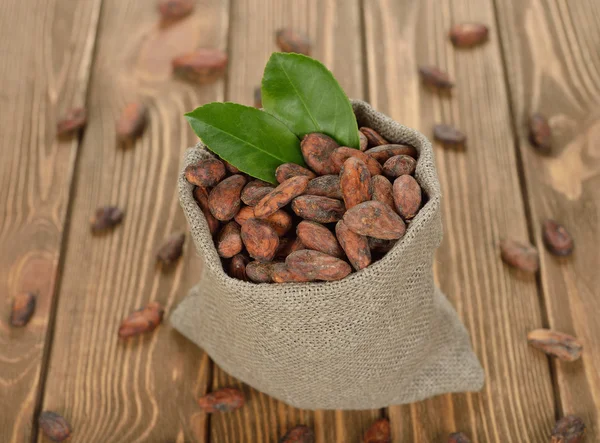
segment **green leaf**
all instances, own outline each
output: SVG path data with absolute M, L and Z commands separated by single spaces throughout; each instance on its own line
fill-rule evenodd
M 262 102 L 264 109 L 286 124 L 295 134 L 301 138 L 308 133 L 317 132 L 323 133 L 335 139 L 340 145 L 359 149 L 359 140 L 357 123 L 350 101 L 330 71 L 318 61 L 303 55 L 291 53 L 273 53 L 266 66 L 262 82 Z
M 190 112 L 185 115 L 192 128 L 209 150 L 242 171 L 254 177 L 274 184 L 278 183 L 275 177 L 275 170 L 279 165 L 289 162 L 304 165 L 304 161 L 301 153 L 299 139 L 281 122 L 268 113 L 255 108 L 232 103 L 209 103 Z

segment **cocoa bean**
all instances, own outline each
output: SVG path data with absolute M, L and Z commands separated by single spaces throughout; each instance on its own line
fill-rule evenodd
M 539 257 L 537 249 L 529 244 L 525 244 L 513 239 L 505 239 L 500 242 L 501 257 L 504 262 L 513 267 L 526 272 L 533 273 L 537 272 L 539 268 Z
M 404 220 L 412 219 L 417 213 L 421 204 L 421 188 L 415 179 L 409 175 L 402 175 L 395 179 L 393 186 L 393 194 L 396 211 Z
M 339 173 L 345 161 L 350 157 L 354 157 L 359 159 L 365 163 L 371 175 L 378 175 L 382 173 L 382 167 L 375 159 L 358 150 L 346 147 L 339 147 L 331 153 L 331 158 L 336 168 L 336 172 Z
M 351 268 L 345 261 L 318 251 L 310 250 L 307 249 L 294 252 L 286 258 L 285 263 L 290 271 L 300 275 L 311 281 L 317 280 L 330 281 L 339 280 L 345 277 L 351 272 Z
M 34 313 L 36 304 L 36 294 L 29 292 L 21 292 L 14 297 L 10 317 L 10 324 L 14 327 L 22 327 L 27 325 Z
M 381 164 L 383 164 L 390 158 L 397 155 L 407 155 L 417 159 L 418 154 L 415 148 L 411 146 L 398 144 L 389 144 L 385 145 L 381 145 L 367 150 L 365 153 L 370 156 L 374 158 Z
M 304 246 L 308 249 L 316 250 L 335 257 L 340 258 L 344 258 L 344 253 L 334 234 L 331 231 L 321 224 L 306 220 L 299 223 L 296 231 L 298 237 Z
M 449 75 L 436 67 L 432 66 L 423 66 L 419 68 L 419 72 L 422 82 L 427 86 L 434 89 L 443 90 L 449 90 L 454 87 L 454 83 L 450 79 Z
M 276 43 L 282 52 L 292 52 L 306 55 L 310 55 L 311 49 L 311 43 L 307 36 L 297 31 L 287 28 L 276 30 Z
M 234 221 L 230 221 L 222 228 L 217 241 L 217 249 L 219 256 L 226 258 L 230 258 L 241 252 L 243 248 L 240 225 Z
M 488 39 L 489 30 L 488 27 L 480 23 L 462 23 L 453 26 L 449 32 L 449 37 L 453 45 L 460 48 L 469 48 L 480 44 L 484 42 Z
M 208 158 L 187 166 L 184 171 L 185 177 L 188 182 L 198 186 L 207 187 L 211 187 L 215 186 L 225 177 L 226 173 L 225 166 L 222 161 L 214 158 Z
M 371 187 L 372 199 L 386 204 L 395 211 L 395 206 L 393 196 L 393 186 L 391 182 L 385 177 L 380 175 L 376 175 L 371 178 Z
M 254 206 L 266 195 L 275 188 L 270 184 L 260 180 L 253 180 L 248 183 L 244 188 L 242 192 L 241 197 L 242 202 L 249 206 Z
M 305 176 L 295 176 L 285 181 L 264 197 L 255 207 L 255 215 L 259 218 L 265 218 L 272 214 L 279 209 L 286 205 L 296 197 L 302 194 L 308 185 L 309 177 Z
M 220 224 L 218 220 L 214 217 L 210 211 L 208 201 L 208 191 L 203 187 L 196 187 L 193 192 L 194 197 L 198 205 L 201 209 L 205 217 L 207 224 L 212 235 L 216 234 L 219 228 Z
M 225 166 L 225 167 L 229 173 L 234 174 L 242 174 L 242 173 L 239 169 L 228 162 L 224 161 L 223 162 Z
M 305 276 L 296 272 L 291 271 L 285 263 L 274 263 L 272 268 L 272 272 L 271 276 L 273 282 L 277 283 L 296 282 L 307 282 L 311 280 Z
M 240 208 L 239 212 L 235 215 L 234 220 L 241 226 L 243 226 L 246 221 L 251 218 L 255 218 L 254 211 L 254 207 L 246 206 Z
M 304 195 L 294 199 L 292 203 L 292 209 L 296 214 L 304 219 L 322 223 L 327 223 L 336 222 L 341 219 L 345 211 L 345 206 L 341 201 L 326 197 L 310 195 Z
M 391 432 L 390 423 L 387 418 L 383 418 L 374 422 L 369 428 L 364 435 L 363 439 L 363 443 L 391 443 Z
M 175 22 L 189 15 L 193 12 L 195 4 L 195 0 L 160 0 L 158 4 L 158 9 L 162 19 L 163 24 Z
M 114 228 L 122 222 L 125 213 L 117 207 L 113 206 L 105 206 L 97 209 L 95 213 L 91 218 L 90 221 L 92 233 L 96 234 Z
M 436 124 L 433 130 L 434 138 L 443 144 L 455 147 L 463 147 L 466 142 L 467 138 L 465 134 L 456 128 L 450 125 L 444 124 Z
M 241 238 L 250 256 L 257 261 L 268 262 L 273 259 L 279 245 L 279 238 L 277 233 L 268 222 L 254 218 L 250 218 L 242 225 L 241 232 Z
M 369 142 L 368 139 L 365 134 L 359 131 L 359 147 L 360 151 L 364 151 L 363 152 L 367 150 Z
M 368 266 L 371 262 L 371 254 L 369 246 L 368 238 L 364 236 L 355 233 L 348 228 L 341 219 L 336 225 L 335 231 L 338 241 L 353 267 L 358 271 Z
M 567 334 L 547 329 L 539 329 L 529 332 L 527 337 L 530 345 L 545 352 L 546 354 L 554 356 L 564 361 L 571 362 L 580 358 L 583 347 L 580 341 L 576 338 Z
M 368 142 L 368 146 L 372 148 L 377 146 L 390 144 L 389 142 L 373 129 L 368 127 L 361 127 L 360 132 L 367 138 Z
M 460 432 L 457 432 L 450 434 L 448 439 L 448 443 L 471 443 L 471 441 L 464 433 Z
M 531 116 L 529 123 L 529 138 L 530 142 L 541 154 L 548 155 L 552 153 L 552 133 L 551 128 L 546 118 L 542 114 L 536 113 Z
M 86 126 L 87 120 L 87 114 L 85 108 L 75 108 L 68 111 L 64 117 L 57 123 L 57 135 L 61 137 L 72 134 Z
M 152 331 L 161 323 L 164 313 L 163 307 L 158 302 L 151 302 L 145 307 L 135 311 L 122 321 L 118 334 L 120 338 L 126 338 Z
M 405 155 L 400 155 L 398 156 L 394 156 L 386 161 L 383 167 L 383 171 L 386 176 L 391 178 L 395 178 L 404 175 L 412 175 L 416 168 L 417 163 L 415 159 L 409 156 Z
M 304 425 L 300 425 L 293 428 L 286 433 L 279 441 L 279 443 L 315 443 L 315 435 L 312 429 Z
M 254 100 L 254 107 L 259 109 L 262 108 L 262 95 L 261 88 L 262 87 L 258 86 L 254 89 L 254 96 L 253 94 Z
M 572 237 L 563 225 L 553 220 L 548 219 L 543 222 L 542 227 L 542 232 L 543 240 L 549 252 L 558 256 L 567 256 L 572 254 L 574 246 L 574 242 Z
M 245 401 L 244 395 L 240 390 L 233 388 L 223 388 L 199 398 L 198 403 L 200 407 L 205 413 L 228 412 L 236 410 L 240 408 L 244 405 Z
M 278 210 L 264 219 L 277 233 L 280 237 L 284 235 L 292 228 L 292 218 L 288 213 L 282 210 Z M 235 221 L 242 226 L 249 218 L 256 218 L 254 208 L 252 207 L 242 207 L 235 217 Z
M 371 199 L 371 175 L 365 163 L 355 157 L 349 157 L 344 163 L 340 175 L 340 186 L 345 205 L 347 210 L 358 204 Z
M 161 264 L 165 266 L 169 266 L 178 260 L 182 255 L 183 251 L 183 247 L 185 240 L 185 233 L 179 232 L 171 235 L 166 241 L 159 249 L 157 253 L 157 259 Z
M 276 254 L 276 257 L 280 259 L 284 259 L 290 254 L 298 250 L 306 249 L 306 248 L 300 239 L 296 237 L 297 238 L 280 238 L 280 245 Z
M 246 274 L 251 281 L 259 283 L 270 282 L 272 281 L 273 262 L 265 263 L 254 261 L 246 264 Z
M 582 419 L 574 415 L 568 415 L 558 420 L 552 430 L 550 443 L 579 443 L 584 441 L 586 431 L 586 427 Z
M 64 441 L 70 437 L 72 432 L 71 426 L 64 417 L 53 411 L 44 411 L 40 413 L 38 421 L 40 427 L 45 436 L 55 442 L 60 442 Z
M 301 143 L 301 150 L 305 161 L 309 168 L 318 175 L 326 175 L 336 173 L 336 169 L 331 159 L 332 152 L 340 146 L 330 137 L 324 134 L 318 133 L 306 134 Z
M 241 175 L 233 175 L 220 182 L 217 186 L 213 188 L 209 195 L 208 202 L 209 210 L 216 219 L 222 221 L 229 221 L 237 214 L 241 206 L 241 192 L 246 183 L 246 178 Z
M 148 109 L 145 104 L 138 102 L 134 102 L 126 105 L 123 109 L 116 125 L 116 132 L 118 140 L 123 143 L 132 141 L 142 135 L 146 126 L 148 117 Z
M 376 238 L 389 240 L 401 238 L 405 234 L 406 228 L 405 224 L 398 214 L 397 214 L 387 205 L 378 201 L 368 201 L 359 204 L 348 210 L 343 216 L 343 220 L 349 229 L 358 234 Z
M 310 181 L 304 193 L 306 195 L 311 195 L 328 197 L 338 199 L 343 199 L 341 192 L 339 175 L 325 175 L 314 178 Z
M 248 258 L 241 254 L 236 254 L 231 260 L 229 267 L 229 275 L 233 278 L 240 279 L 238 280 L 248 281 L 248 278 L 246 274 L 246 266 L 248 263 Z
M 201 48 L 189 53 L 178 56 L 172 60 L 173 73 L 177 76 L 188 81 L 199 84 L 206 84 L 211 83 L 224 76 L 228 62 L 227 54 L 223 51 L 218 49 Z
M 368 237 L 368 241 L 369 247 L 373 253 L 377 253 L 384 254 L 388 252 L 393 248 L 396 243 L 396 240 L 389 240 L 379 239 L 371 237 Z
M 312 179 L 317 176 L 311 171 L 299 165 L 292 163 L 286 163 L 279 166 L 276 170 L 276 178 L 279 183 L 282 183 L 290 178 L 297 176 L 306 176 Z

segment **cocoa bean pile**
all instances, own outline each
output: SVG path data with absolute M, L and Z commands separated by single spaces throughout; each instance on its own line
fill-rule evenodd
M 268 282 L 280 283 L 340 280 L 352 272 L 361 270 L 384 256 L 405 233 L 408 224 L 416 215 L 424 201 L 421 187 L 413 176 L 417 163 L 417 150 L 412 146 L 390 143 L 372 129 L 362 127 L 360 150 L 341 146 L 326 134 L 312 133 L 305 136 L 301 144 L 301 151 L 308 168 L 290 163 L 280 165 L 276 171 L 278 186 L 249 177 L 217 158 L 208 158 L 187 167 L 185 171 L 186 180 L 195 185 L 194 196 L 203 212 L 226 271 L 232 277 L 259 283 Z

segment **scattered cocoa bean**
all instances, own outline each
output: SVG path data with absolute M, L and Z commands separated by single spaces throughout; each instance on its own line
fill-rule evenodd
M 195 199 L 202 211 L 205 217 L 207 224 L 212 235 L 216 234 L 219 228 L 220 224 L 218 220 L 214 217 L 210 211 L 208 203 L 208 191 L 203 187 L 196 187 L 193 192 Z
M 364 236 L 357 234 L 350 230 L 341 219 L 336 225 L 335 231 L 338 241 L 353 267 L 358 271 L 368 266 L 371 262 L 371 252 L 369 246 L 368 238 Z
M 541 154 L 548 155 L 552 153 L 552 132 L 549 124 L 546 118 L 542 114 L 536 113 L 531 116 L 529 123 L 529 138 L 530 142 Z
M 567 334 L 547 329 L 539 329 L 529 332 L 527 337 L 530 345 L 541 350 L 547 354 L 554 356 L 564 361 L 571 362 L 580 358 L 583 347 L 580 341 L 576 338 Z
M 202 48 L 189 53 L 178 56 L 172 60 L 173 73 L 177 76 L 188 81 L 200 84 L 207 84 L 215 81 L 224 76 L 228 62 L 228 58 L 226 53 L 218 49 Z
M 390 158 L 394 156 L 401 155 L 407 155 L 417 159 L 418 154 L 415 148 L 411 146 L 398 144 L 389 144 L 385 145 L 381 145 L 367 150 L 365 153 L 374 158 L 381 164 L 383 164 Z
M 331 158 L 336 168 L 336 172 L 339 173 L 345 161 L 351 157 L 356 157 L 365 163 L 371 175 L 378 175 L 382 173 L 382 167 L 375 159 L 360 151 L 359 150 L 346 147 L 339 147 L 331 153 Z
M 14 297 L 10 318 L 10 324 L 14 327 L 23 327 L 29 322 L 35 310 L 36 302 L 36 294 L 29 292 L 21 292 Z
M 241 193 L 246 183 L 246 178 L 241 175 L 233 175 L 220 182 L 217 186 L 213 188 L 209 195 L 208 202 L 209 210 L 216 219 L 222 221 L 230 221 L 237 213 L 241 206 Z
M 395 179 L 393 186 L 393 194 L 396 211 L 404 220 L 412 219 L 417 213 L 421 204 L 421 189 L 417 181 L 411 175 L 402 175 Z
M 318 175 L 336 174 L 336 169 L 332 161 L 331 157 L 331 153 L 340 146 L 332 138 L 324 134 L 318 133 L 306 134 L 301 143 L 301 150 L 305 161 L 309 168 Z
M 359 204 L 348 210 L 343 216 L 343 220 L 349 229 L 358 234 L 376 238 L 389 240 L 401 238 L 405 234 L 406 228 L 405 224 L 398 214 L 397 214 L 387 205 L 378 201 L 368 201 Z
M 343 199 L 341 192 L 339 175 L 325 175 L 314 178 L 310 181 L 304 193 L 306 195 L 311 195 L 328 197 L 338 199 Z
M 306 176 L 312 179 L 317 176 L 311 171 L 299 165 L 292 163 L 286 163 L 279 166 L 276 170 L 276 178 L 279 183 L 282 183 L 290 178 L 297 176 Z
M 242 202 L 249 206 L 254 206 L 266 195 L 275 188 L 270 184 L 260 180 L 252 180 L 245 186 L 242 192 L 241 197 Z
M 391 178 L 395 178 L 404 175 L 412 175 L 416 168 L 417 163 L 415 159 L 409 156 L 405 155 L 400 155 L 398 156 L 394 156 L 386 161 L 383 167 L 383 171 L 386 176 Z
M 57 135 L 60 137 L 73 134 L 75 132 L 81 129 L 86 126 L 87 120 L 87 114 L 85 108 L 75 108 L 68 111 L 64 117 L 57 123 Z
M 396 243 L 396 240 L 391 240 L 379 239 L 371 237 L 368 237 L 368 241 L 369 247 L 373 253 L 382 253 L 384 254 L 388 252 L 393 248 Z
M 454 87 L 454 83 L 450 79 L 449 75 L 436 67 L 430 66 L 423 66 L 419 68 L 419 72 L 422 82 L 427 86 L 434 89 L 443 90 L 449 90 Z
M 131 142 L 140 136 L 141 136 L 146 126 L 148 118 L 148 109 L 144 103 L 138 102 L 133 102 L 126 105 L 123 109 L 119 119 L 116 125 L 116 131 L 117 137 L 120 142 Z
M 113 206 L 106 206 L 104 207 L 99 207 L 91 218 L 90 221 L 92 233 L 99 233 L 113 228 L 122 222 L 125 213 L 117 207 Z
M 373 129 L 368 127 L 361 127 L 360 132 L 367 138 L 368 142 L 368 146 L 372 148 L 377 146 L 390 144 L 389 142 Z
M 239 169 L 228 162 L 227 161 L 223 161 L 225 167 L 229 173 L 234 174 L 242 174 L 242 173 Z
M 305 276 L 299 273 L 291 271 L 285 263 L 274 263 L 272 267 L 272 272 L 271 276 L 273 282 L 277 283 L 296 282 L 307 282 L 311 280 Z
M 358 204 L 371 199 L 371 175 L 365 163 L 355 157 L 349 157 L 344 163 L 340 175 L 340 186 L 345 205 L 347 210 Z
M 292 209 L 296 214 L 304 219 L 314 221 L 321 223 L 329 223 L 336 222 L 341 219 L 345 211 L 345 206 L 341 201 L 326 197 L 311 195 L 304 195 L 296 198 L 292 201 Z
M 158 9 L 164 24 L 174 22 L 183 18 L 189 15 L 193 12 L 195 4 L 195 0 L 160 0 L 158 4 Z
M 280 245 L 276 254 L 276 257 L 280 259 L 284 259 L 290 254 L 298 250 L 306 249 L 306 248 L 300 239 L 296 237 L 297 238 L 280 238 Z
M 261 88 L 262 87 L 258 86 L 254 89 L 254 107 L 259 109 L 262 108 L 262 95 Z
M 250 218 L 242 225 L 241 232 L 241 238 L 250 256 L 257 261 L 268 262 L 274 258 L 279 245 L 279 237 L 277 233 L 268 222 L 254 218 Z
M 471 441 L 464 433 L 460 432 L 457 432 L 450 434 L 448 439 L 448 443 L 471 443 Z
M 157 258 L 160 263 L 165 266 L 169 266 L 178 260 L 182 256 L 184 241 L 185 243 L 185 233 L 179 232 L 171 235 L 166 241 L 159 249 L 157 253 Z
M 40 413 L 38 421 L 40 427 L 45 436 L 55 442 L 60 442 L 64 441 L 70 437 L 72 432 L 71 426 L 64 417 L 53 411 L 44 411 Z
M 505 239 L 500 242 L 501 257 L 504 262 L 513 267 L 526 272 L 533 273 L 537 272 L 539 268 L 539 257 L 537 249 L 529 244 L 525 244 L 513 239 Z
M 480 23 L 462 23 L 453 26 L 449 32 L 449 37 L 453 45 L 460 48 L 469 48 L 480 44 L 484 42 L 488 39 L 489 30 L 488 27 Z
M 118 334 L 120 338 L 126 338 L 152 331 L 162 322 L 164 311 L 163 307 L 158 302 L 151 302 L 145 307 L 133 312 L 125 319 L 122 322 L 119 329 Z
M 363 152 L 367 150 L 369 142 L 367 136 L 366 138 L 365 134 L 360 131 L 359 132 L 359 150 Z
M 225 166 L 222 161 L 214 158 L 207 158 L 186 167 L 184 173 L 187 181 L 197 186 L 207 187 L 211 187 L 215 186 L 225 177 L 226 173 Z
M 434 138 L 443 144 L 455 147 L 464 147 L 467 138 L 465 134 L 456 128 L 450 125 L 444 124 L 436 124 L 433 130 Z
M 245 399 L 243 394 L 240 390 L 233 388 L 223 388 L 205 395 L 197 400 L 200 407 L 205 413 L 228 412 L 236 410 L 240 408 L 244 405 Z
M 390 423 L 387 418 L 383 418 L 374 422 L 369 428 L 364 435 L 363 439 L 363 443 L 391 443 L 391 432 Z
M 273 263 L 264 263 L 256 261 L 252 261 L 246 265 L 246 274 L 251 281 L 259 283 L 270 282 L 272 281 Z
M 573 415 L 568 415 L 558 420 L 552 430 L 551 439 L 550 443 L 579 443 L 584 441 L 586 431 L 586 427 L 582 419 Z
M 231 260 L 229 268 L 229 275 L 234 278 L 245 281 L 248 281 L 248 278 L 246 274 L 246 266 L 248 263 L 248 258 L 241 254 L 236 254 Z
M 371 178 L 371 187 L 372 199 L 386 204 L 395 211 L 395 206 L 393 196 L 393 186 L 391 182 L 385 177 L 380 175 L 376 175 Z
M 279 443 L 315 443 L 315 435 L 312 429 L 304 425 L 300 425 L 293 428 L 286 433 L 279 441 Z
M 305 176 L 295 176 L 285 181 L 264 197 L 255 207 L 255 215 L 259 218 L 265 218 L 289 203 L 294 198 L 302 194 L 308 185 L 309 177 Z
M 219 256 L 226 258 L 230 258 L 241 252 L 243 248 L 240 225 L 234 221 L 230 221 L 222 228 L 217 240 L 217 249 Z
M 254 211 L 254 207 L 247 206 L 243 206 L 245 207 L 240 208 L 239 212 L 235 215 L 234 220 L 241 226 L 243 226 L 246 221 L 251 218 L 255 218 Z
M 344 258 L 344 253 L 334 234 L 327 228 L 321 224 L 314 222 L 304 220 L 298 224 L 296 232 L 298 237 L 304 246 L 308 249 L 316 250 L 335 257 L 340 258 Z
M 282 52 L 292 52 L 306 55 L 310 55 L 311 48 L 311 44 L 308 37 L 294 30 L 287 28 L 276 30 L 276 42 Z
M 572 237 L 563 225 L 553 220 L 549 219 L 543 222 L 542 227 L 542 232 L 543 240 L 549 252 L 558 256 L 566 256 L 571 255 L 574 247 L 574 242 Z
M 317 280 L 330 281 L 339 280 L 345 277 L 351 272 L 351 268 L 345 261 L 318 251 L 305 249 L 292 253 L 286 258 L 285 263 L 290 271 L 300 275 L 311 281 Z

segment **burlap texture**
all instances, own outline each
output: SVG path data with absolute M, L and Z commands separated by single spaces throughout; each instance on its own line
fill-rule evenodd
M 432 267 L 434 253 L 442 238 L 440 203 L 441 194 L 431 144 L 421 133 L 398 124 L 363 101 L 353 100 L 353 107 L 360 125 L 372 127 L 390 142 L 406 143 L 416 147 L 420 154 L 415 176 L 430 199 L 409 226 L 406 234 L 384 258 L 365 269 L 337 282 L 272 284 L 255 284 L 230 278 L 224 271 L 205 220 L 193 197 L 193 188 L 180 173 L 179 196 L 195 245 L 204 262 L 203 271 L 199 282 L 171 315 L 171 323 L 183 334 L 206 351 L 223 370 L 254 388 L 296 407 L 310 409 L 369 409 L 413 402 L 442 393 L 480 390 L 483 383 L 483 371 L 471 348 L 467 332 L 444 295 L 434 285 Z M 186 151 L 183 167 L 210 154 L 199 145 Z

